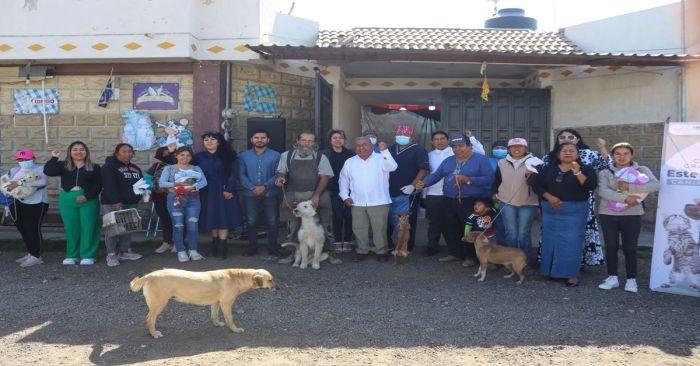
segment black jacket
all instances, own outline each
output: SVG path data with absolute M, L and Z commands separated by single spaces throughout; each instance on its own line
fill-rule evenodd
M 119 203 L 126 204 L 134 204 L 139 202 L 141 197 L 133 193 L 133 185 L 142 178 L 142 173 L 139 167 L 131 163 L 125 164 L 115 158 L 115 157 L 111 156 L 106 159 L 105 163 L 101 169 L 101 173 L 103 188 L 101 196 L 101 204 L 115 204 Z
M 65 169 L 65 161 L 59 161 L 57 157 L 53 157 L 44 165 L 44 174 L 51 177 L 60 176 L 60 181 L 61 189 L 67 192 L 76 186 L 83 188 L 85 197 L 89 199 L 97 198 L 102 189 L 101 172 L 101 167 L 97 164 L 93 164 L 93 170 L 87 171 L 85 167 L 77 168 L 71 171 Z
M 344 147 L 342 147 L 342 151 L 339 153 L 334 151 L 332 148 L 323 150 L 320 152 L 328 158 L 333 171 L 334 175 L 329 181 L 326 189 L 330 192 L 336 193 L 339 192 L 339 176 L 345 161 L 357 154 Z

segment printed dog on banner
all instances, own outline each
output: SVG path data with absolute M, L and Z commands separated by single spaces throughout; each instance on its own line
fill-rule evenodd
M 244 106 L 247 111 L 253 112 L 272 113 L 277 111 L 277 92 L 275 88 L 249 84 L 244 87 L 243 100 Z
M 40 114 L 44 113 L 49 114 L 58 114 L 58 108 L 59 94 L 58 89 L 47 89 L 42 93 L 42 89 L 14 89 L 14 114 Z

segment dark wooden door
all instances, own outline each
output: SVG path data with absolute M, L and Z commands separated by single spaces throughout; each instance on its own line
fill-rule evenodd
M 320 149 L 328 148 L 329 144 L 326 137 L 327 133 L 332 129 L 332 111 L 333 89 L 331 84 L 330 84 L 323 78 L 318 69 L 316 69 L 315 103 L 315 126 L 316 140 Z
M 489 95 L 489 102 L 484 102 L 481 98 L 481 89 L 455 89 L 450 88 L 442 90 L 441 120 L 442 128 L 452 134 L 462 132 L 466 129 L 472 130 L 477 139 L 483 144 L 488 154 L 494 140 L 507 140 L 514 137 L 522 137 L 528 140 L 530 151 L 535 155 L 541 157 L 548 151 L 548 143 L 550 123 L 550 91 L 546 89 L 492 89 Z

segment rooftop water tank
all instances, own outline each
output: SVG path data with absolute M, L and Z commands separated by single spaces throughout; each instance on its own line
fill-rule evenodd
M 485 21 L 484 27 L 487 28 L 514 29 L 524 29 L 537 30 L 537 21 L 536 19 L 524 16 L 525 12 L 523 9 L 517 8 L 505 8 L 498 11 L 498 16 Z

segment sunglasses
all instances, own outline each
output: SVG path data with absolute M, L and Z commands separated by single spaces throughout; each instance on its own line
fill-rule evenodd
M 565 172 L 563 172 L 559 171 L 558 173 L 557 171 L 557 177 L 555 178 L 555 182 L 558 183 L 562 183 L 564 178 Z
M 561 135 L 557 137 L 559 138 L 557 139 L 562 140 L 568 140 L 573 141 L 577 139 L 577 137 L 573 135 Z

